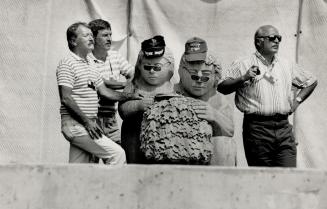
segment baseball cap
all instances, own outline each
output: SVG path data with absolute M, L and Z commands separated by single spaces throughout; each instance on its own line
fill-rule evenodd
M 159 57 L 163 55 L 165 51 L 165 45 L 166 47 L 165 41 L 163 36 L 158 35 L 146 40 L 144 40 L 141 44 L 141 49 L 143 52 L 145 57 L 150 58 Z
M 206 41 L 202 39 L 197 37 L 194 37 L 190 39 L 185 43 L 185 53 L 184 51 L 186 61 L 205 61 L 206 57 L 207 49 L 207 45 Z

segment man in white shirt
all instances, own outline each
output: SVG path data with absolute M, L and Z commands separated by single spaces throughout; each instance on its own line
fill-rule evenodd
M 289 114 L 293 113 L 296 109 L 313 91 L 317 84 L 317 79 L 307 72 L 303 70 L 298 66 L 290 63 L 277 54 L 282 37 L 274 26 L 268 25 L 263 25 L 255 33 L 254 41 L 257 51 L 248 57 L 235 61 L 232 65 L 223 75 L 223 82 L 219 83 L 218 90 L 226 95 L 235 91 L 235 103 L 238 109 L 244 113 L 243 128 L 243 139 L 246 158 L 249 166 L 265 166 L 296 167 L 296 143 L 292 131 L 292 126 L 288 120 Z M 300 89 L 296 96 L 293 98 L 292 86 L 296 87 Z

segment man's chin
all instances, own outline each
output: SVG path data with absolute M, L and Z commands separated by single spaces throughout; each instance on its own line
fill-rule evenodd
M 89 44 L 88 49 L 90 52 L 94 50 L 94 45 L 90 45 Z
M 106 45 L 105 48 L 108 52 L 111 48 L 111 45 Z
M 278 52 L 279 47 L 274 47 L 270 50 L 276 53 Z
M 191 90 L 193 91 L 189 92 L 192 96 L 197 97 L 202 97 L 205 93 L 205 92 L 197 90 Z

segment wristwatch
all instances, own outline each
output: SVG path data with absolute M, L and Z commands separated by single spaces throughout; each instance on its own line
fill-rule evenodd
M 302 103 L 303 99 L 301 97 L 297 96 L 296 99 L 296 100 L 298 103 Z

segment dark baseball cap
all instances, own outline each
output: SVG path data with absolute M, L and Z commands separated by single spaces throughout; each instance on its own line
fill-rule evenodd
M 190 39 L 185 43 L 185 53 L 184 51 L 186 61 L 205 61 L 207 52 L 207 45 L 206 41 L 202 39 L 197 37 L 194 37 Z
M 163 55 L 165 51 L 165 45 L 166 47 L 165 41 L 163 36 L 158 35 L 143 41 L 141 45 L 141 49 L 143 52 L 145 57 L 150 58 L 159 57 Z

